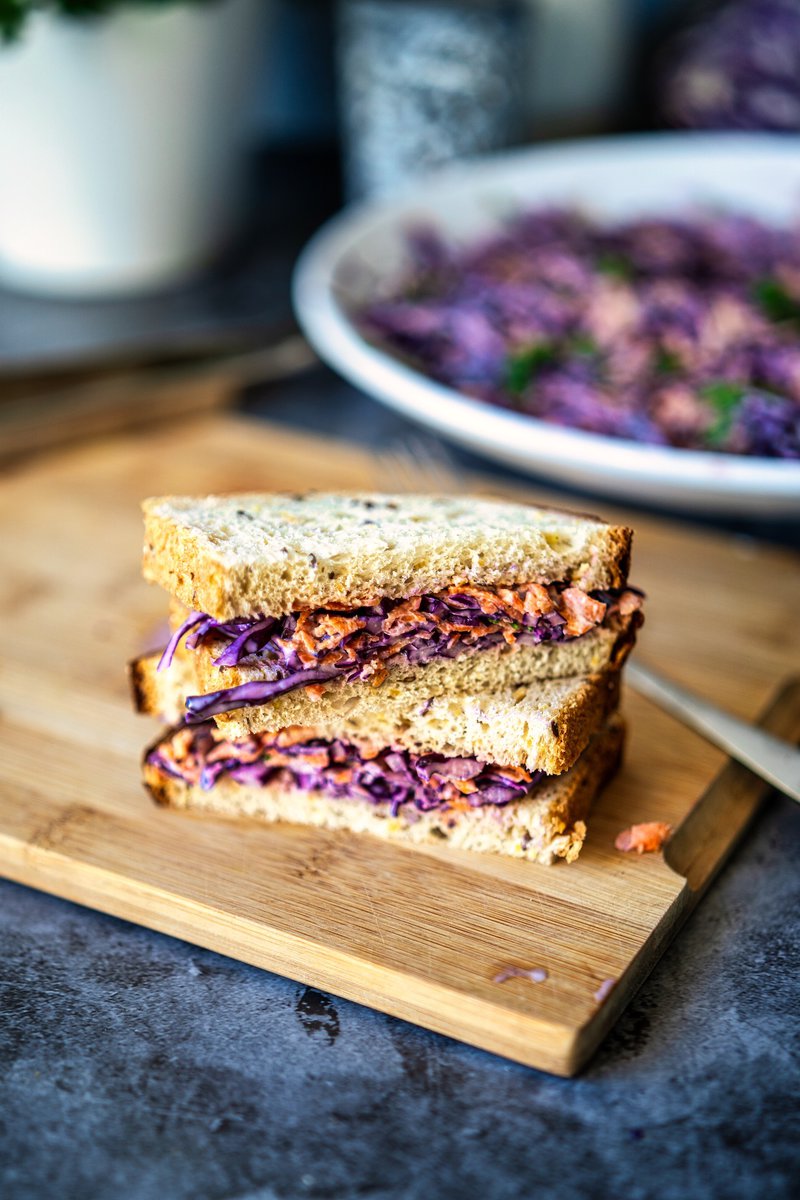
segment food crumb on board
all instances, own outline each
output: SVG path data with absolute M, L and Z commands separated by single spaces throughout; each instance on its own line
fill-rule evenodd
M 655 821 L 634 825 L 620 832 L 615 839 L 615 847 L 619 850 L 624 852 L 635 851 L 639 854 L 660 850 L 672 831 L 671 826 L 664 822 Z
M 596 1002 L 601 1003 L 606 999 L 618 981 L 613 978 L 608 978 L 603 980 L 594 994 L 594 998 Z
M 545 981 L 548 977 L 547 971 L 543 968 L 538 967 L 529 969 L 513 966 L 508 966 L 500 969 L 493 978 L 492 982 L 497 983 L 502 983 L 511 978 L 517 977 L 526 978 L 535 983 L 540 983 Z

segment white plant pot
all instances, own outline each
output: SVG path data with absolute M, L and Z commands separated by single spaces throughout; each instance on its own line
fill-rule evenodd
M 162 8 L 124 7 L 98 20 L 74 20 L 40 12 L 31 17 L 18 42 L 0 48 L 0 283 L 31 291 L 74 295 L 134 291 L 178 281 L 211 257 L 231 233 L 241 200 L 245 143 L 249 128 L 248 92 L 262 57 L 269 0 L 207 0 L 203 3 L 169 5 Z

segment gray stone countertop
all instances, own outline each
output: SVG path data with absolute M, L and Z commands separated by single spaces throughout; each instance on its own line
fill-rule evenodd
M 800 1158 L 796 1107 L 800 1081 L 798 1033 L 800 950 L 797 812 L 789 800 L 773 800 L 738 853 L 655 970 L 588 1068 L 574 1081 L 546 1075 L 225 958 L 9 883 L 0 883 L 0 1194 L 7 1200 L 265 1200 L 297 1198 L 408 1200 L 531 1197 L 685 1200 L 695 1197 L 788 1198 L 795 1195 Z
M 624 1197 L 628 1200 L 797 1196 L 800 1156 L 796 1109 L 800 1086 L 800 876 L 800 814 L 788 799 L 772 798 L 739 851 L 639 993 L 588 1068 L 575 1081 L 551 1077 L 231 960 L 6 882 L 0 882 L 0 1192 L 4 1200 L 286 1200 L 306 1197 L 390 1200 Z M 311 427 L 336 429 L 352 422 L 355 401 L 339 388 L 321 408 L 298 397 L 277 411 L 266 396 L 253 396 L 249 407 Z M 358 423 L 361 435 L 379 442 L 401 430 L 377 408 Z

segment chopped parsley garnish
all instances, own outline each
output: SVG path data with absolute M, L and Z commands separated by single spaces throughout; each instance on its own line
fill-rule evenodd
M 599 347 L 592 337 L 584 333 L 576 333 L 569 339 L 568 346 L 569 351 L 580 356 L 587 357 L 593 357 L 599 353 Z
M 567 336 L 560 346 L 550 341 L 543 341 L 532 345 L 509 356 L 506 361 L 506 374 L 505 381 L 507 390 L 517 396 L 521 395 L 544 368 L 561 364 L 569 360 L 570 356 L 577 356 L 583 358 L 593 358 L 599 355 L 600 350 L 596 342 L 588 335 L 580 331 Z
M 557 361 L 557 349 L 552 343 L 542 341 L 509 356 L 506 363 L 506 388 L 515 395 L 521 395 L 530 383 L 540 372 L 544 367 L 552 365 Z
M 747 389 L 744 385 L 724 380 L 720 380 L 709 383 L 700 389 L 700 395 L 713 406 L 716 416 L 714 423 L 706 432 L 705 439 L 708 445 L 715 448 L 721 445 L 730 433 L 736 411 Z
M 755 298 L 766 316 L 772 321 L 778 323 L 789 321 L 800 321 L 800 302 L 788 292 L 786 288 L 775 278 L 765 278 L 755 283 L 753 289 Z
M 621 255 L 610 252 L 603 252 L 596 258 L 595 265 L 598 271 L 608 276 L 623 280 L 628 280 L 632 278 L 634 273 L 631 263 Z
M 679 356 L 674 352 L 663 347 L 659 347 L 655 355 L 654 368 L 658 374 L 674 374 L 682 370 L 683 364 Z

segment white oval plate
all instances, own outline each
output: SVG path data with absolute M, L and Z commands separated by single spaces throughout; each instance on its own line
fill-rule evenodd
M 407 262 L 406 230 L 422 222 L 434 223 L 453 239 L 470 240 L 499 226 L 508 213 L 545 204 L 576 205 L 601 218 L 622 218 L 644 213 L 662 214 L 696 204 L 733 208 L 780 224 L 800 214 L 800 137 L 727 134 L 657 134 L 526 148 L 440 170 L 391 201 L 369 203 L 345 210 L 326 224 L 305 248 L 294 272 L 293 295 L 298 321 L 320 356 L 362 389 L 416 421 L 477 452 L 523 470 L 606 495 L 678 508 L 745 515 L 800 516 L 800 463 L 651 446 L 565 428 L 476 401 L 430 379 L 364 339 L 348 314 L 391 289 Z

